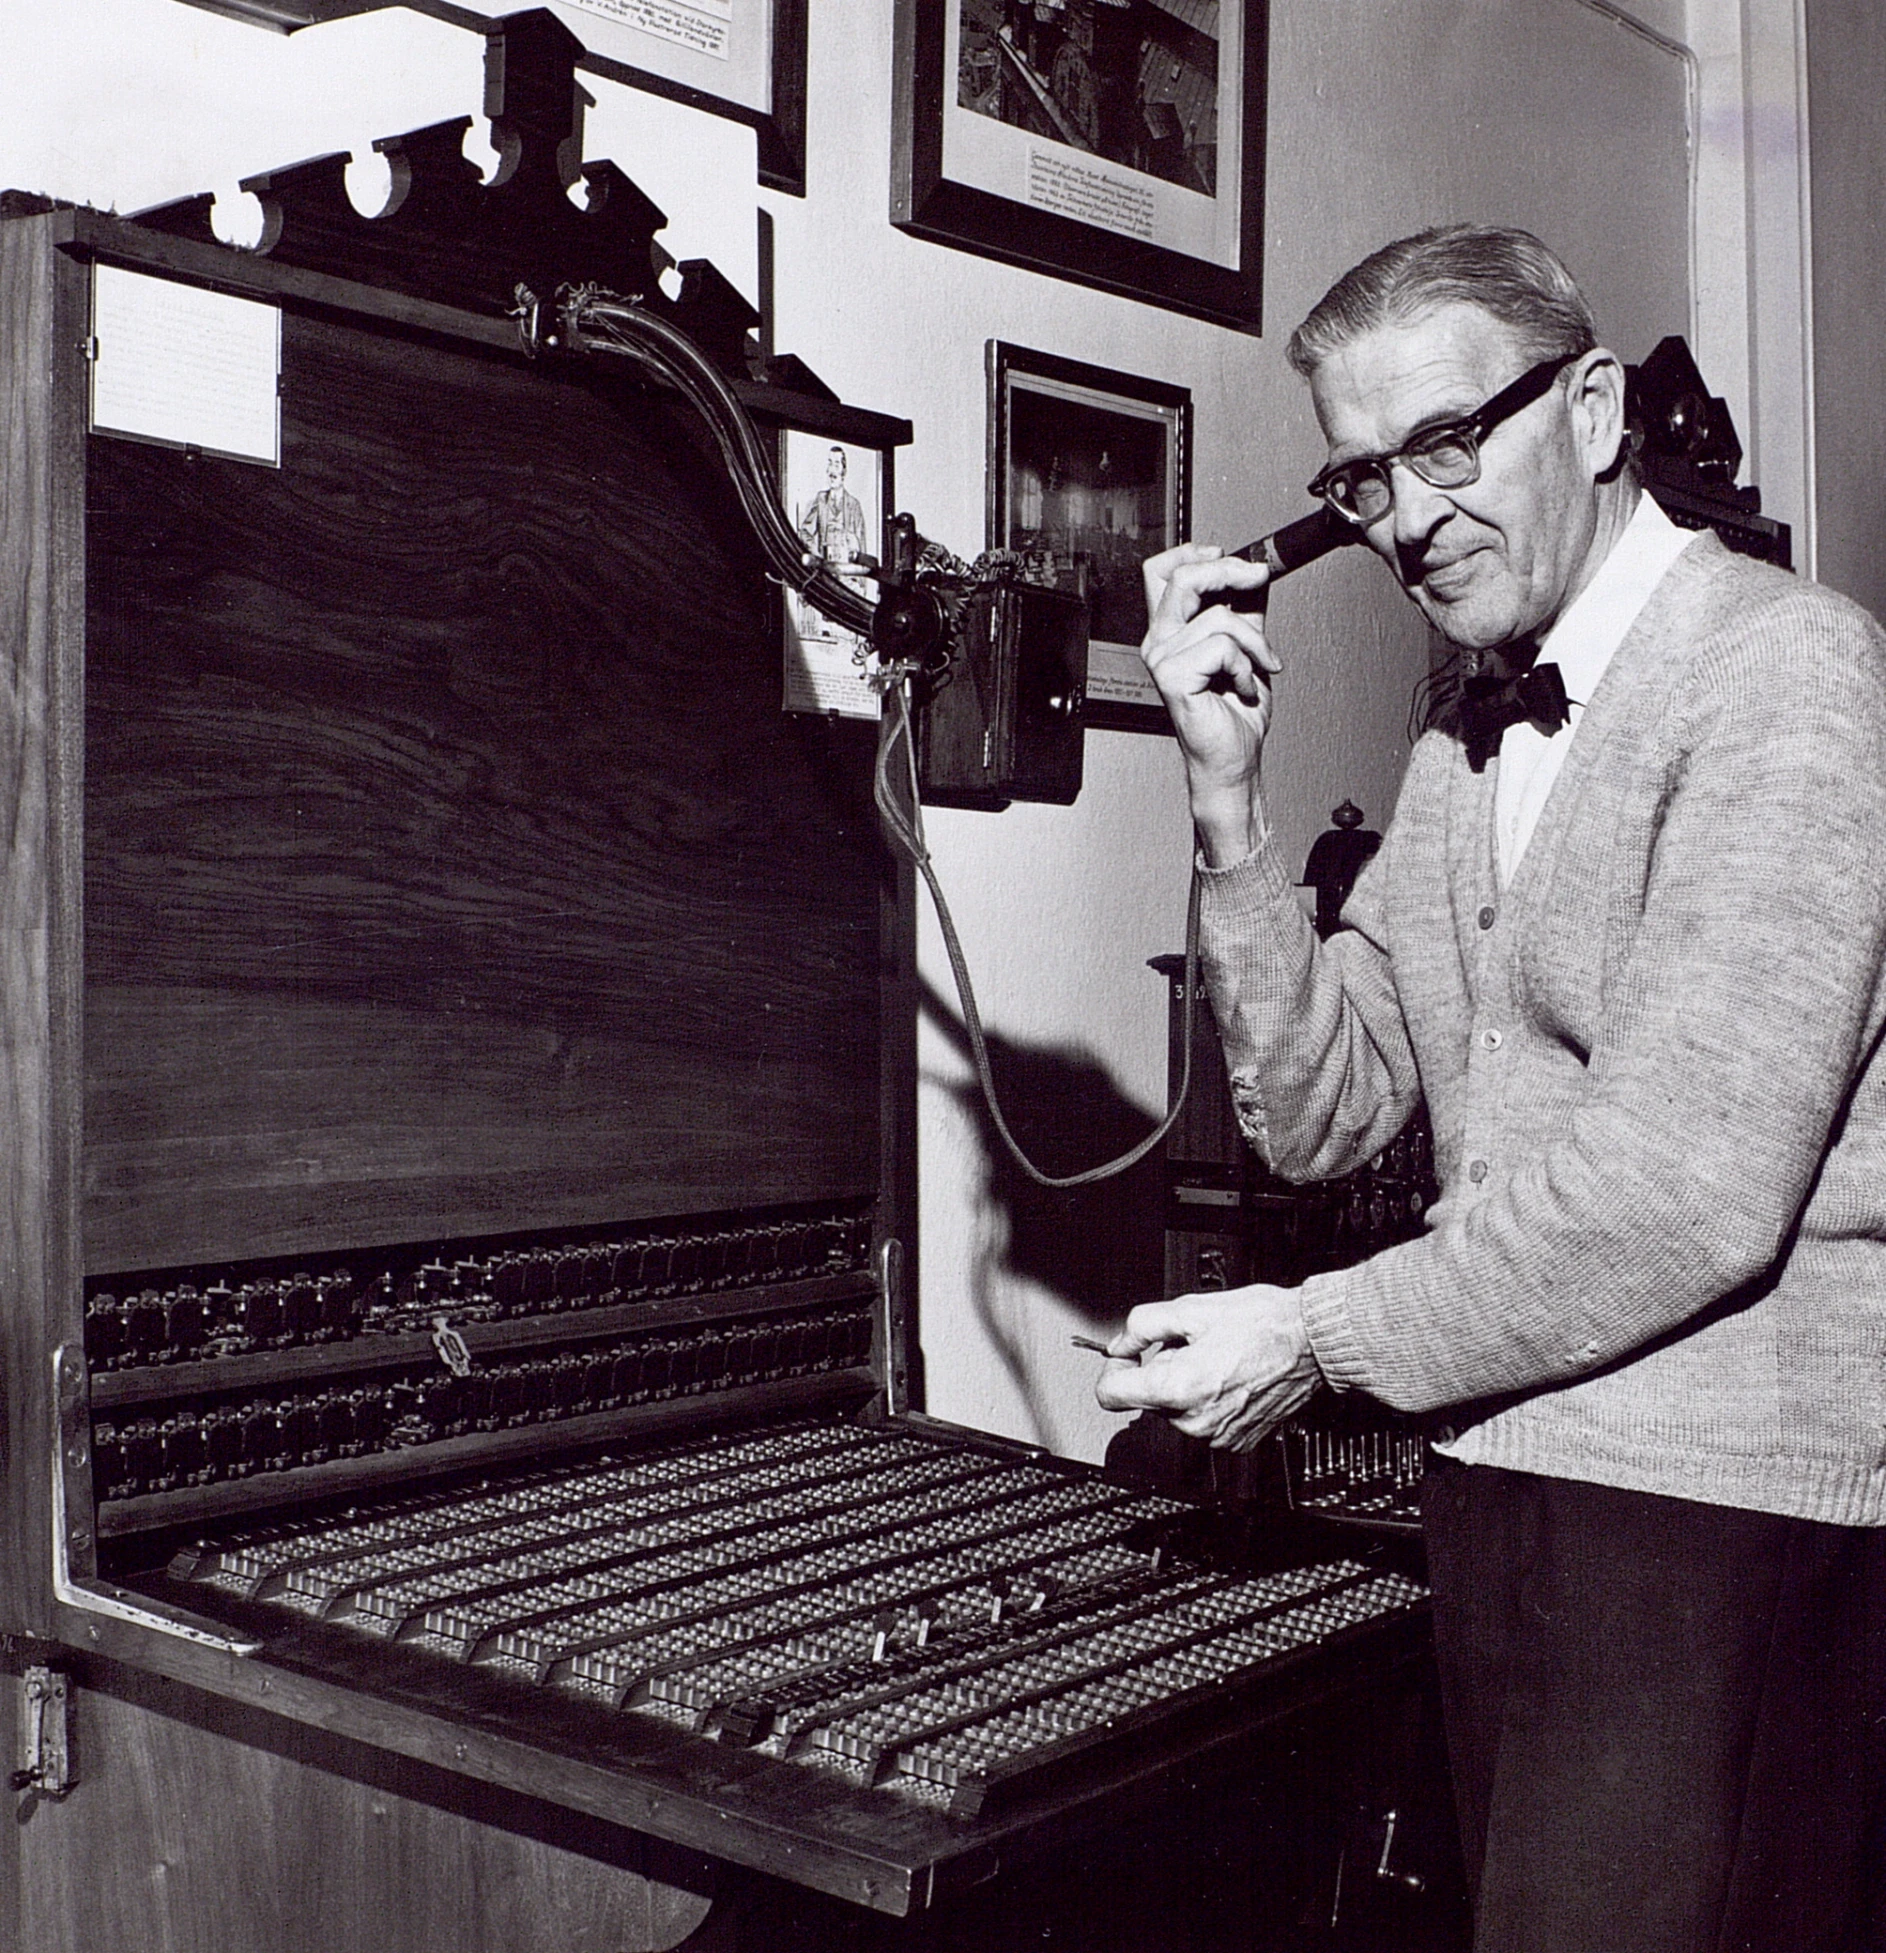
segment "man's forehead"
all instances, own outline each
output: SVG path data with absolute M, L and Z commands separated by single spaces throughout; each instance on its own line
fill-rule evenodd
M 1423 425 L 1473 410 L 1527 362 L 1520 332 L 1476 305 L 1454 302 L 1366 331 L 1337 348 L 1317 367 L 1311 381 L 1312 400 L 1332 454 L 1390 452 Z

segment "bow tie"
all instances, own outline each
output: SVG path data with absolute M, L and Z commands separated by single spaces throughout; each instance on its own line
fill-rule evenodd
M 1468 654 L 1475 667 L 1463 678 L 1457 707 L 1458 727 L 1471 771 L 1479 774 L 1498 749 L 1506 728 L 1527 721 L 1548 738 L 1569 721 L 1568 700 L 1557 664 L 1534 664 L 1516 672 L 1510 670 L 1516 654 Z M 1536 648 L 1525 648 L 1536 657 Z

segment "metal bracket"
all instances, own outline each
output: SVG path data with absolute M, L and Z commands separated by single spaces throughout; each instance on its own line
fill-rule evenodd
M 52 1585 L 55 1599 L 66 1607 L 119 1621 L 238 1656 L 248 1657 L 262 1652 L 262 1641 L 232 1632 L 211 1621 L 97 1579 L 91 1474 L 89 1379 L 82 1351 L 63 1343 L 52 1352 L 57 1437 L 52 1452 Z
M 9 1785 L 14 1791 L 33 1790 L 46 1798 L 60 1799 L 72 1788 L 71 1755 L 69 1736 L 69 1685 L 67 1676 L 43 1665 L 29 1665 L 22 1676 L 22 1766 L 10 1774 Z
M 883 1240 L 879 1252 L 880 1295 L 883 1308 L 883 1359 L 886 1414 L 899 1417 L 908 1410 L 910 1393 L 908 1325 L 903 1292 L 904 1248 L 900 1239 L 893 1237 Z

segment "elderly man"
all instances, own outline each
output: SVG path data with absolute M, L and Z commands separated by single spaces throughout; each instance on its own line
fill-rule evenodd
M 1341 1174 L 1372 1157 L 1426 1095 L 1443 1191 L 1422 1238 L 1293 1289 L 1261 1286 L 1140 1306 L 1114 1341 L 1099 1392 L 1110 1408 L 1152 1408 L 1218 1445 L 1249 1446 L 1324 1383 L 1450 1417 L 1423 1494 L 1444 1704 L 1482 1953 L 1777 1953 L 1886 1944 L 1871 1920 L 1886 1744 L 1886 638 L 1845 600 L 1674 527 L 1636 483 L 1626 449 L 1622 371 L 1558 260 L 1524 232 L 1455 226 L 1388 245 L 1339 281 L 1291 340 L 1329 449 L 1312 491 L 1356 528 L 1458 657 L 1454 697 L 1412 754 L 1393 824 L 1327 943 L 1310 930 L 1266 824 L 1258 782 L 1279 662 L 1259 612 L 1226 604 L 1266 572 L 1195 543 L 1149 562 L 1146 658 L 1178 730 L 1200 849 L 1206 966 L 1243 1129 L 1272 1167 L 1297 1179 Z

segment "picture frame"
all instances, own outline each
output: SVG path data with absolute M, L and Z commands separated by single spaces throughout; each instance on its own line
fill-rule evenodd
M 1052 553 L 1063 587 L 1084 587 L 1092 609 L 1085 716 L 1088 726 L 1163 734 L 1171 731 L 1168 714 L 1137 653 L 1145 622 L 1140 566 L 1145 558 L 1186 538 L 1190 525 L 1192 404 L 1189 388 L 998 341 L 987 344 L 988 416 L 986 527 L 988 548 Z
M 1255 334 L 1261 330 L 1267 7 L 1261 0 L 895 0 L 892 222 L 909 234 Z
M 805 192 L 806 49 L 809 0 L 557 0 L 551 9 L 585 45 L 580 70 L 747 124 L 756 130 L 758 179 L 771 188 L 802 196 Z M 285 31 L 396 4 L 477 32 L 519 7 L 519 0 L 189 0 L 192 5 Z
M 892 451 L 833 433 L 783 426 L 778 430 L 777 471 L 780 499 L 788 519 L 807 549 L 869 599 L 876 592 L 863 572 L 846 567 L 860 558 L 882 560 L 894 493 Z M 782 710 L 876 720 L 882 716 L 882 696 L 865 678 L 870 641 L 831 622 L 791 590 L 781 590 Z

